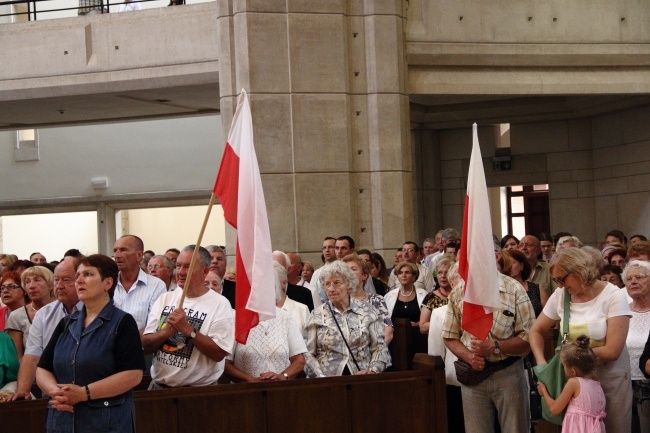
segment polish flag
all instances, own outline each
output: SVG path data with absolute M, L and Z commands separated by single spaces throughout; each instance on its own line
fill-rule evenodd
M 488 196 L 484 171 L 478 139 L 476 122 L 473 126 L 473 144 L 468 175 L 467 194 L 464 211 L 463 228 L 459 261 L 459 273 L 465 281 L 462 317 L 462 328 L 483 341 L 488 335 L 493 323 L 493 311 L 498 311 L 501 307 L 499 291 L 498 271 L 496 266 L 494 246 L 492 234 Z
M 275 318 L 275 304 L 274 273 L 270 232 L 261 178 L 254 147 L 252 119 L 249 102 L 246 92 L 242 88 L 232 122 L 213 192 L 220 199 L 224 212 L 225 220 L 237 230 L 236 263 L 236 300 L 235 339 L 245 345 L 249 332 L 262 320 Z

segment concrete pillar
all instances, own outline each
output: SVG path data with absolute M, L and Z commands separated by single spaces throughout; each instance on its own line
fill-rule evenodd
M 322 239 L 326 236 L 352 235 L 358 245 L 379 250 L 392 249 L 414 234 L 411 149 L 409 134 L 409 103 L 405 85 L 404 31 L 405 13 L 400 0 L 339 1 L 303 0 L 220 0 L 218 4 L 221 110 L 224 130 L 228 132 L 238 92 L 244 87 L 250 95 L 257 155 L 262 174 L 274 248 L 299 251 L 312 260 L 319 255 Z

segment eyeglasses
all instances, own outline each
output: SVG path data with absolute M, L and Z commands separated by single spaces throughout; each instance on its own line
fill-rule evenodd
M 343 286 L 345 283 L 342 281 L 338 280 L 333 282 L 329 281 L 324 283 L 325 288 L 329 288 L 332 287 L 337 288 Z
M 148 271 L 157 270 L 163 268 L 172 269 L 168 267 L 158 264 L 153 264 L 155 265 L 151 265 L 147 266 Z
M 0 286 L 0 291 L 5 290 L 14 290 L 21 289 L 23 288 L 19 285 L 14 284 L 10 284 L 8 285 L 4 285 Z
M 73 285 L 75 282 L 75 280 L 70 278 L 59 278 L 55 277 L 54 279 L 54 283 L 55 285 L 61 282 L 63 282 L 64 285 Z
M 568 277 L 571 274 L 567 273 L 564 277 L 558 279 L 556 278 L 552 278 L 552 279 L 556 284 L 564 286 L 565 285 L 565 281 Z
M 640 282 L 647 278 L 649 276 L 642 274 L 639 274 L 635 275 L 630 275 L 626 277 L 625 281 L 626 283 L 630 283 L 633 279 L 635 279 Z

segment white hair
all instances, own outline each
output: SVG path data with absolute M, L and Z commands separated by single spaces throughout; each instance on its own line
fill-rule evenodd
M 286 288 L 283 286 L 283 282 L 287 282 L 287 272 L 285 268 L 280 264 L 274 260 L 273 264 L 274 268 L 274 272 L 275 298 L 276 302 L 283 300 L 285 296 L 285 292 Z
M 287 254 L 281 251 L 277 250 L 272 253 L 274 261 L 275 261 L 281 265 L 286 269 L 287 271 L 290 266 L 291 262 Z

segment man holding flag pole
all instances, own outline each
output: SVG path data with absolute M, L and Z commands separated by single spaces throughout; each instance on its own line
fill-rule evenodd
M 499 250 L 493 242 L 486 182 L 478 139 L 476 123 L 473 127 L 473 145 L 470 162 L 463 225 L 462 241 L 459 256 L 459 273 L 465 283 L 455 287 L 449 297 L 449 307 L 443 326 L 442 336 L 446 345 L 459 359 L 455 364 L 457 377 L 461 385 L 466 433 L 489 433 L 494 431 L 495 410 L 503 433 L 520 433 L 529 431 L 530 414 L 526 380 L 522 363 L 522 356 L 529 352 L 528 333 L 535 317 L 532 306 L 524 288 L 511 278 L 497 272 L 495 255 Z

